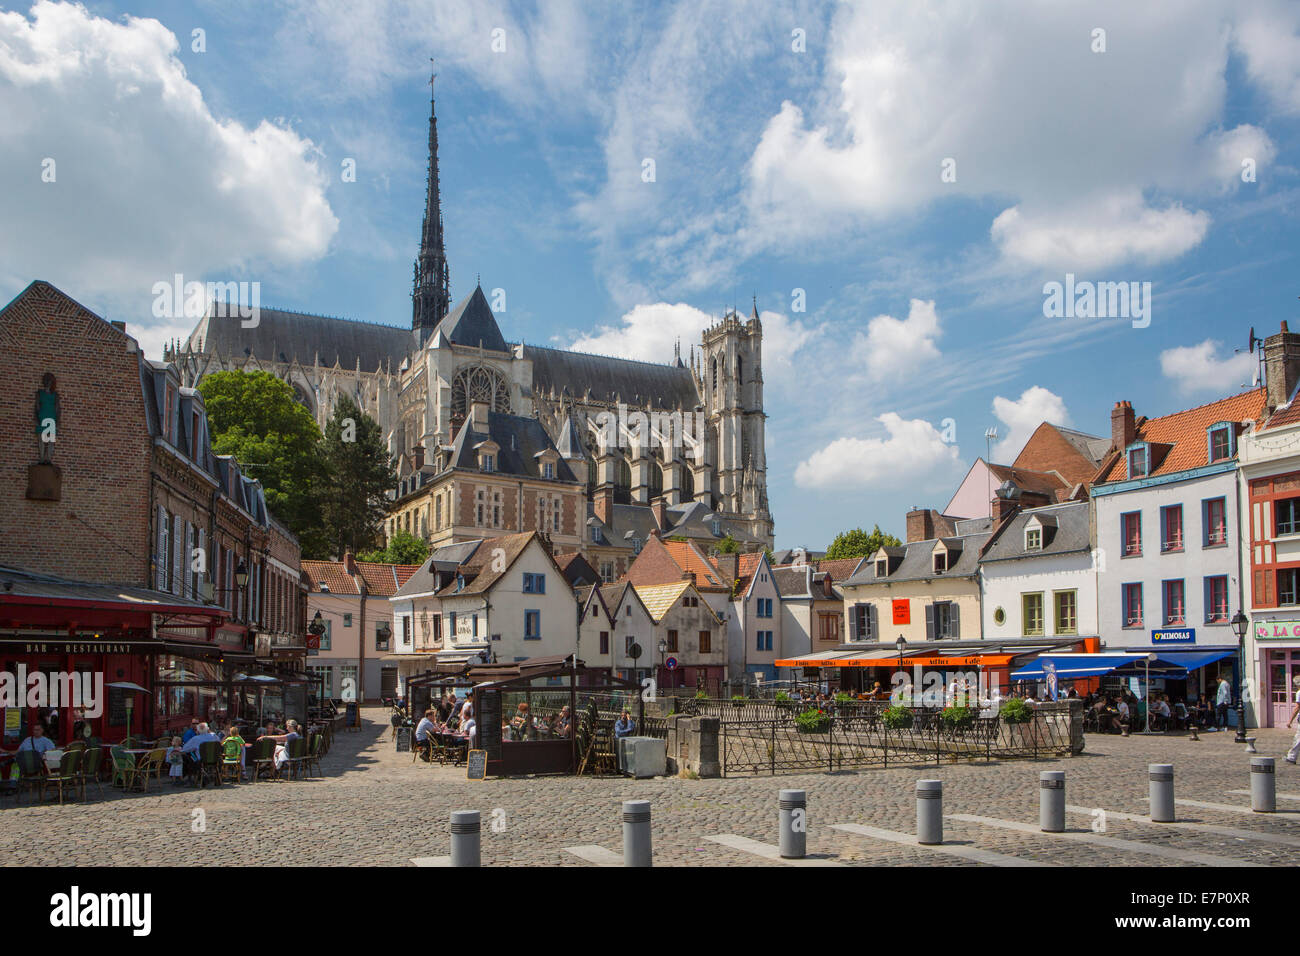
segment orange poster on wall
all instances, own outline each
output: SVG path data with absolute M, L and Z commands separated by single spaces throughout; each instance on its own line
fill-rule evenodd
M 909 599 L 894 599 L 892 602 L 892 617 L 894 625 L 905 625 L 910 624 L 910 603 Z

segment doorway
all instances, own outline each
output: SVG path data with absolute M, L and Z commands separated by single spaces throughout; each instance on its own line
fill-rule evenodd
M 1268 715 L 1271 727 L 1284 727 L 1289 718 L 1295 702 L 1294 680 L 1296 676 L 1300 676 L 1300 650 L 1269 650 L 1267 664 L 1269 710 Z

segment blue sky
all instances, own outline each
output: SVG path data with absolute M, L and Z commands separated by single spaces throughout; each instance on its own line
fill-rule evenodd
M 763 318 L 769 490 L 780 546 L 824 547 L 840 528 L 876 524 L 900 534 L 909 505 L 943 506 L 995 425 L 1004 462 L 1042 419 L 1104 435 L 1117 398 L 1152 416 L 1203 403 L 1249 384 L 1254 362 L 1232 349 L 1297 317 L 1297 119 L 1300 115 L 1300 5 L 1280 3 L 883 3 L 869 4 L 687 2 L 636 9 L 602 3 L 223 2 L 0 6 L 0 218 L 0 299 L 43 277 L 100 313 L 124 319 L 152 356 L 193 321 L 151 315 L 153 284 L 178 272 L 191 280 L 259 280 L 264 304 L 406 326 L 424 192 L 429 57 L 436 57 L 443 203 L 454 300 L 482 284 L 506 292 L 501 324 L 507 338 L 666 362 L 734 302 L 746 313 L 755 294 Z M 1043 286 L 1070 273 L 1080 280 L 1151 283 L 1151 324 L 1137 329 L 1128 318 L 1045 318 Z M 356 160 L 356 182 L 341 181 L 345 159 Z

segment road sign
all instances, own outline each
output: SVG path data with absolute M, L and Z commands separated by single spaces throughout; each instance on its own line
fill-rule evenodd
M 675 670 L 678 666 L 678 660 L 674 657 L 669 657 L 665 662 L 665 667 L 669 670 Z
M 639 643 L 634 643 L 628 648 L 627 655 L 633 660 L 637 660 L 642 654 L 642 649 Z

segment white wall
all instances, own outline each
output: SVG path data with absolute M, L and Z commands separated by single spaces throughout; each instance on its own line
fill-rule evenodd
M 1021 594 L 1042 591 L 1044 599 L 1044 637 L 1056 636 L 1053 591 L 1076 590 L 1077 623 L 1076 634 L 1081 637 L 1098 635 L 1097 580 L 1092 552 L 1080 552 L 1060 555 L 1046 555 L 982 563 L 980 569 L 983 596 L 981 614 L 982 632 L 984 639 L 1011 638 L 1025 636 Z M 1002 625 L 995 623 L 994 612 L 1000 606 L 1006 614 Z

